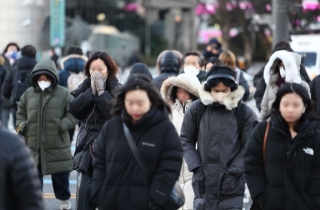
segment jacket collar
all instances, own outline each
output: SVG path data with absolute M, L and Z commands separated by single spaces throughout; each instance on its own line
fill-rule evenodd
M 243 96 L 245 92 L 243 87 L 239 85 L 238 89 L 232 92 L 231 93 L 228 97 L 226 97 L 221 105 L 223 105 L 225 106 L 227 110 L 231 110 L 237 107 Z M 207 106 L 213 103 L 218 103 L 218 101 L 213 97 L 211 93 L 204 90 L 204 84 L 203 84 L 199 91 L 200 98 L 202 103 Z

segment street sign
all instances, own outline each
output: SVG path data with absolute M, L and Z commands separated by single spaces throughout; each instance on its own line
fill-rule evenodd
M 64 46 L 65 38 L 65 0 L 50 0 L 50 45 L 53 47 L 62 47 Z

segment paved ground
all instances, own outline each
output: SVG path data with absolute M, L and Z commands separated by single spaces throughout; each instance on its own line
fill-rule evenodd
M 45 209 L 48 210 L 59 210 L 60 205 L 60 201 L 56 200 L 53 191 L 51 177 L 49 176 L 45 176 L 44 178 L 44 182 L 43 197 L 45 200 Z M 75 209 L 76 186 L 76 178 L 77 174 L 74 170 L 70 175 L 70 190 L 72 195 L 70 200 L 72 204 L 72 209 Z M 250 71 L 253 75 L 263 64 L 259 63 L 258 64 L 254 64 L 252 69 Z M 258 110 L 256 109 L 254 100 L 252 100 L 247 103 L 249 107 L 251 107 L 258 115 Z M 129 70 L 128 70 L 124 72 L 123 76 L 121 76 L 120 81 L 125 83 L 127 75 L 129 74 Z M 249 209 L 249 204 L 247 204 L 249 200 L 248 198 L 247 200 L 248 194 L 246 194 L 246 198 L 244 200 L 245 204 L 244 209 Z M 75 145 L 76 139 L 74 139 L 72 143 L 72 152 L 74 152 Z M 152 73 L 155 74 L 156 71 L 155 68 L 151 68 Z M 13 130 L 13 126 L 10 126 L 11 130 Z M 12 120 L 10 123 L 11 124 Z M 75 135 L 76 136 L 77 132 Z

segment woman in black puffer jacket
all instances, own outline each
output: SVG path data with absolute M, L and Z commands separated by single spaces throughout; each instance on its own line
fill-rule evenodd
M 77 194 L 77 202 L 78 210 L 90 210 L 95 209 L 95 205 L 90 198 L 91 191 L 92 169 L 92 146 L 97 138 L 102 126 L 107 120 L 111 118 L 111 112 L 113 96 L 111 92 L 120 85 L 115 75 L 118 73 L 118 68 L 114 60 L 105 52 L 98 51 L 92 54 L 85 65 L 85 73 L 87 77 L 79 87 L 71 93 L 75 97 L 69 104 L 68 111 L 75 117 L 83 122 L 78 134 L 76 150 L 74 156 L 73 163 L 74 161 L 74 169 L 81 173 L 81 179 L 79 191 Z
M 256 127 L 247 143 L 244 159 L 244 170 L 245 176 L 254 204 L 252 209 L 275 210 L 311 210 L 320 209 L 320 142 L 319 119 L 315 112 L 311 101 L 306 89 L 299 84 L 285 83 L 278 91 L 273 107 L 273 112 L 271 116 L 271 122 L 262 122 Z M 267 134 L 266 140 L 263 138 Z M 269 129 L 266 128 L 269 124 Z

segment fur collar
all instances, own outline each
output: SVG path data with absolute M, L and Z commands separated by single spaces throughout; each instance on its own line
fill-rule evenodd
M 283 63 L 285 68 L 286 74 L 285 81 L 288 82 L 294 83 L 301 84 L 302 80 L 301 79 L 300 72 L 298 68 L 297 62 L 294 56 L 290 54 L 290 52 L 283 50 L 282 50 L 274 53 L 273 53 L 264 69 L 264 79 L 266 83 L 270 85 L 274 83 L 274 81 L 276 81 L 278 77 L 275 78 L 273 73 L 272 67 L 276 59 L 280 59 Z
M 197 77 L 193 75 L 189 74 L 181 74 L 176 77 L 171 77 L 165 80 L 162 85 L 161 88 L 161 93 L 164 99 L 171 104 L 171 105 L 175 103 L 175 101 L 172 101 L 171 98 L 172 90 L 174 86 L 179 87 L 185 90 L 198 98 L 199 98 L 199 87 L 201 87 L 201 85 Z
M 70 55 L 69 55 L 63 58 L 60 63 L 61 69 L 64 69 L 64 63 L 69 59 L 74 58 L 78 58 L 83 59 L 86 63 L 87 61 L 87 57 L 83 55 L 72 54 Z
M 231 110 L 237 107 L 239 102 L 240 102 L 245 92 L 244 88 L 241 86 L 239 86 L 237 90 L 233 91 L 229 96 L 225 98 L 222 104 L 225 105 L 225 106 L 227 110 Z M 211 93 L 204 90 L 204 84 L 203 84 L 199 91 L 201 102 L 206 106 L 218 101 L 213 97 Z

